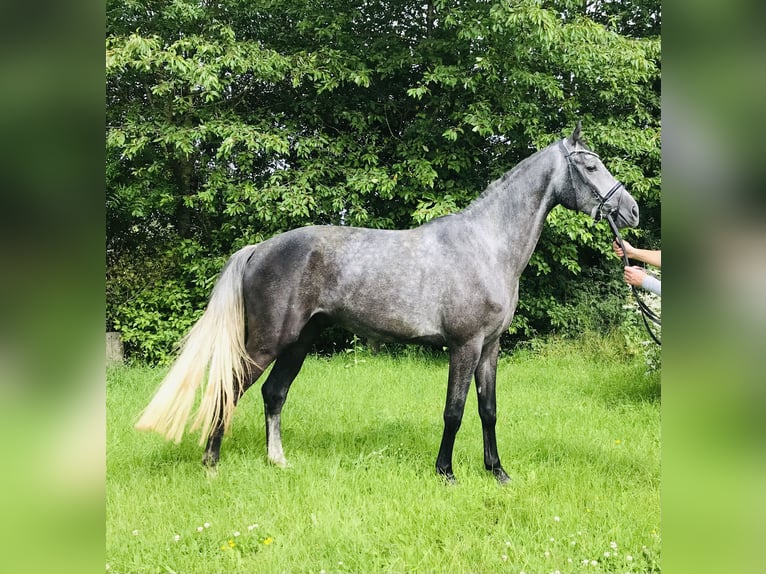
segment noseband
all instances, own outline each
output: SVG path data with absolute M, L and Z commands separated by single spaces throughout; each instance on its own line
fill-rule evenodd
M 573 188 L 574 186 L 574 174 L 577 173 L 580 178 L 597 198 L 599 202 L 592 212 L 592 216 L 595 221 L 599 221 L 600 219 L 611 215 L 619 209 L 620 202 L 619 200 L 617 206 L 610 210 L 606 208 L 607 201 L 619 190 L 624 188 L 623 184 L 618 181 L 615 184 L 603 197 L 598 190 L 583 176 L 573 163 L 572 155 L 579 153 L 588 154 L 594 156 L 600 160 L 598 155 L 588 150 L 575 150 L 571 151 L 566 147 L 565 140 L 561 139 L 559 145 L 567 161 Z

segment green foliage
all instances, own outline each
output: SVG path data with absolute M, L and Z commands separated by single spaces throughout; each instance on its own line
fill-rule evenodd
M 163 266 L 162 281 L 140 272 L 132 279 L 133 297 L 109 303 L 108 320 L 131 332 L 134 352 L 154 359 L 204 302 L 199 287 L 215 276 L 220 259 L 238 247 L 305 224 L 340 224 L 387 228 L 410 227 L 464 207 L 494 179 L 539 148 L 566 134 L 580 118 L 589 142 L 642 206 L 642 225 L 632 240 L 657 246 L 660 236 L 660 73 L 659 2 L 583 4 L 569 0 L 480 2 L 332 2 L 223 0 L 212 4 L 183 0 L 107 2 L 106 75 L 107 89 L 107 214 L 108 284 L 133 270 Z M 520 308 L 518 332 L 539 319 L 527 313 L 549 301 L 565 302 L 563 275 L 573 287 L 591 282 L 582 272 L 585 266 L 605 267 L 614 261 L 594 259 L 593 252 L 605 254 L 609 241 L 587 218 L 561 210 L 553 213 L 521 288 L 533 298 Z M 176 246 L 181 241 L 196 245 L 196 263 L 208 275 L 192 280 Z M 560 312 L 556 321 L 534 327 L 544 332 L 568 322 Z M 149 291 L 164 289 L 167 282 L 170 293 L 149 295 Z
M 220 257 L 204 257 L 198 244 L 190 240 L 180 241 L 167 252 L 163 253 L 140 251 L 128 255 L 122 260 L 116 260 L 108 267 L 107 286 L 107 306 L 108 328 L 120 331 L 128 355 L 135 359 L 153 363 L 166 361 L 170 357 L 175 345 L 201 315 L 219 270 L 224 260 Z
M 645 324 L 640 311 L 633 301 L 632 296 L 626 296 L 625 311 L 619 331 L 623 339 L 623 346 L 635 355 L 642 358 L 648 373 L 658 372 L 661 367 L 661 346 L 658 345 L 647 331 L 647 324 Z M 660 302 L 657 296 L 645 291 L 640 292 L 642 299 L 656 314 L 661 315 Z M 647 320 L 649 330 L 661 341 L 661 326 Z

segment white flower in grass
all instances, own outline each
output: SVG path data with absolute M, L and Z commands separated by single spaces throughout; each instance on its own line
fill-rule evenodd
M 583 561 L 582 559 L 582 564 L 584 565 L 588 565 L 590 562 L 590 560 L 588 559 L 584 559 Z
M 629 562 L 633 561 L 633 557 L 630 555 L 626 555 L 626 560 Z
M 137 529 L 136 529 L 132 531 L 132 535 L 137 536 L 139 534 L 139 530 Z
M 197 529 L 198 532 L 202 532 L 204 530 L 203 526 L 198 526 Z
M 598 565 L 598 561 L 596 560 L 591 560 L 590 563 L 591 566 L 596 566 Z
M 617 550 L 617 543 L 614 541 L 610 542 L 610 548 Z
M 178 542 L 179 541 L 180 541 L 181 536 L 177 534 L 175 535 L 174 536 L 174 541 Z
M 206 522 L 203 524 L 204 528 L 208 528 L 210 527 L 210 523 L 208 522 Z
M 561 520 L 559 516 L 554 516 L 554 518 L 553 518 L 555 522 L 560 522 L 560 520 Z
M 550 557 L 550 553 L 547 549 L 544 553 L 545 558 Z
M 234 537 L 238 537 L 240 536 L 240 532 L 238 531 L 234 531 L 233 535 Z
M 609 551 L 605 551 L 607 552 L 604 552 L 604 557 L 609 558 L 611 555 Z
M 502 554 L 504 555 L 501 555 L 501 560 L 505 562 L 508 560 L 508 556 L 506 554 Z

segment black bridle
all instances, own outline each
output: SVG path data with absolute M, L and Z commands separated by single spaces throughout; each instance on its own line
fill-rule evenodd
M 613 209 L 607 209 L 606 202 L 619 190 L 624 188 L 623 184 L 619 181 L 603 196 L 580 172 L 574 164 L 571 156 L 578 152 L 592 155 L 600 160 L 598 155 L 588 150 L 575 150 L 571 151 L 566 147 L 565 140 L 560 140 L 559 145 L 567 161 L 573 188 L 575 184 L 575 172 L 598 199 L 599 203 L 592 212 L 593 220 L 598 221 L 603 218 L 607 220 L 615 239 L 622 250 L 624 265 L 629 267 L 629 261 L 624 247 L 624 243 L 612 215 L 619 210 L 620 201 Z M 641 312 L 643 321 L 647 331 L 655 342 L 661 346 L 661 341 L 649 327 L 648 319 L 661 326 L 661 319 L 641 298 L 636 287 L 631 285 L 632 294 Z
M 572 156 L 579 153 L 591 155 L 595 157 L 600 161 L 600 157 L 595 153 L 589 150 L 570 150 L 566 147 L 565 140 L 561 139 L 559 143 L 561 149 L 567 162 L 573 187 L 575 181 L 574 176 L 575 172 L 597 198 L 599 202 L 592 212 L 592 217 L 596 221 L 606 217 L 619 210 L 620 200 L 613 209 L 607 209 L 606 203 L 620 190 L 625 188 L 618 180 L 611 189 L 603 196 L 580 172 L 573 163 Z

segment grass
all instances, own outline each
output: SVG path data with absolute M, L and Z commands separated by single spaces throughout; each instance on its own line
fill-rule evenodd
M 261 399 L 256 388 L 245 396 L 236 411 L 232 431 L 224 440 L 220 465 L 214 473 L 202 468 L 197 436 L 186 436 L 180 445 L 164 442 L 159 436 L 136 433 L 131 426 L 164 374 L 163 368 L 123 367 L 109 369 L 107 381 L 107 570 L 120 573 L 327 572 L 507 572 L 512 573 L 659 572 L 660 547 L 659 520 L 660 403 L 658 373 L 648 374 L 637 359 L 615 357 L 609 344 L 559 342 L 501 359 L 498 369 L 498 439 L 502 461 L 513 482 L 502 488 L 483 467 L 481 429 L 472 390 L 454 452 L 454 468 L 459 484 L 448 487 L 433 472 L 441 433 L 447 362 L 409 352 L 398 357 L 353 353 L 327 358 L 310 357 L 293 386 L 283 413 L 283 440 L 290 467 L 278 469 L 266 462 Z

